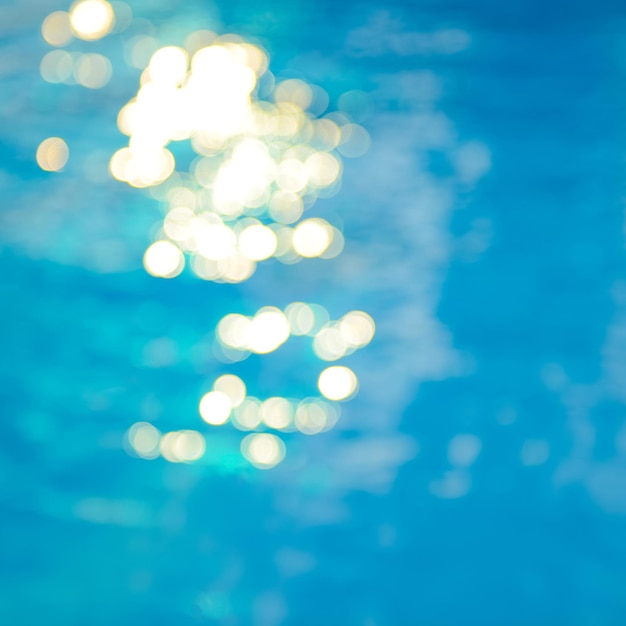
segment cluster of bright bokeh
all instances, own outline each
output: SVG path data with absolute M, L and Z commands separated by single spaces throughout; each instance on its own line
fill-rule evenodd
M 105 0 L 80 0 L 72 5 L 69 11 L 56 11 L 50 14 L 44 19 L 41 30 L 44 40 L 51 46 L 58 48 L 45 54 L 40 63 L 40 72 L 43 79 L 51 83 L 77 84 L 90 89 L 98 89 L 103 87 L 110 81 L 112 74 L 112 64 L 106 56 L 96 53 L 70 52 L 61 48 L 70 45 L 75 38 L 91 42 L 106 37 L 116 26 L 119 31 L 129 25 L 132 14 L 130 7 L 122 2 L 109 3 Z
M 333 365 L 324 369 L 319 375 L 317 385 L 320 396 L 297 399 L 277 396 L 261 399 L 248 394 L 245 382 L 234 374 L 224 374 L 215 380 L 211 389 L 200 398 L 198 408 L 200 418 L 211 427 L 230 425 L 239 431 L 256 431 L 242 439 L 241 450 L 244 457 L 257 468 L 267 469 L 279 463 L 285 457 L 285 444 L 276 433 L 262 431 L 299 432 L 308 435 L 314 435 L 331 429 L 337 422 L 341 412 L 339 402 L 350 400 L 358 391 L 358 378 L 349 367 Z M 372 318 L 362 311 L 351 311 L 337 321 L 330 321 L 327 312 L 318 305 L 295 302 L 286 307 L 284 312 L 274 307 L 264 307 L 251 317 L 235 314 L 226 315 L 217 326 L 216 336 L 223 349 L 238 351 L 240 359 L 251 353 L 266 354 L 277 349 L 292 335 L 308 335 L 313 337 L 313 346 L 319 358 L 331 361 L 370 342 L 376 330 Z M 152 459 L 161 456 L 171 462 L 191 462 L 199 460 L 205 453 L 206 443 L 203 435 L 193 429 L 162 434 L 151 424 L 140 422 L 131 427 L 127 434 L 128 449 L 143 458 Z M 326 334 L 333 337 L 321 340 L 316 350 L 316 340 Z
M 154 277 L 173 278 L 182 272 L 189 257 L 193 273 L 206 281 L 239 283 L 250 278 L 259 262 L 272 258 L 289 265 L 308 258 L 332 259 L 342 252 L 344 241 L 341 229 L 320 217 L 304 215 L 320 197 L 330 197 L 339 190 L 344 157 L 358 157 L 369 148 L 369 134 L 344 112 L 326 113 L 330 99 L 323 89 L 298 79 L 277 80 L 269 69 L 266 51 L 233 35 L 220 36 L 205 30 L 192 33 L 181 46 L 158 47 L 154 38 L 138 36 L 127 42 L 127 62 L 142 69 L 138 94 L 121 108 L 116 121 L 121 132 L 129 137 L 127 146 L 116 151 L 108 162 L 111 176 L 136 188 L 158 187 L 166 210 L 155 241 L 147 249 L 143 258 L 145 270 Z M 250 431 L 241 442 L 241 454 L 256 468 L 272 468 L 284 458 L 286 447 L 278 433 L 299 432 L 311 436 L 331 429 L 340 417 L 340 402 L 351 399 L 359 389 L 357 375 L 348 367 L 333 365 L 324 369 L 317 378 L 318 396 L 299 399 L 277 396 L 261 399 L 248 394 L 244 380 L 232 374 L 221 375 L 198 401 L 199 420 L 212 427 L 230 426 L 239 431 Z M 251 354 L 267 354 L 279 348 L 292 336 L 310 336 L 314 354 L 323 361 L 335 361 L 370 343 L 376 330 L 373 319 L 364 311 L 351 311 L 335 321 L 321 305 L 293 302 L 283 310 L 267 305 L 250 317 L 235 313 L 224 316 L 216 327 L 216 347 L 227 364 L 243 360 Z M 114 71 L 110 60 L 102 54 L 64 50 L 75 38 L 92 42 L 124 29 L 132 22 L 132 11 L 126 3 L 103 0 L 78 0 L 68 11 L 53 11 L 42 23 L 42 37 L 54 49 L 44 55 L 39 68 L 44 81 L 100 89 L 108 84 Z M 204 458 L 208 444 L 199 430 L 162 432 L 148 422 L 136 422 L 125 435 L 126 451 L 145 459 L 163 458 L 171 462 L 191 463 Z M 61 172 L 69 157 L 69 148 L 62 138 L 50 137 L 41 142 L 36 157 L 42 170 Z M 177 168 L 175 142 L 192 153 L 191 165 L 183 171 Z
M 327 197 L 338 189 L 342 170 L 342 156 L 360 156 L 370 144 L 367 132 L 341 112 L 320 116 L 328 106 L 329 96 L 320 88 L 295 78 L 277 82 L 269 70 L 267 53 L 233 35 L 219 37 L 208 31 L 197 31 L 187 38 L 185 47 L 167 46 L 155 51 L 142 75 L 138 94 L 121 109 L 117 120 L 121 132 L 129 136 L 128 146 L 117 151 L 110 160 L 111 175 L 135 187 L 152 187 L 172 180 L 166 195 L 167 208 L 158 240 L 148 248 L 143 261 L 147 271 L 156 277 L 173 278 L 184 269 L 186 254 L 190 256 L 192 271 L 201 278 L 218 282 L 242 282 L 252 275 L 258 262 L 274 257 L 285 263 L 294 263 L 304 258 L 334 258 L 343 249 L 342 231 L 320 217 L 303 218 L 304 212 L 312 206 L 320 195 Z M 176 171 L 176 160 L 170 144 L 188 140 L 196 156 L 187 172 Z
M 315 353 L 320 359 L 327 361 L 337 360 L 369 344 L 374 335 L 375 325 L 372 317 L 362 311 L 350 311 L 339 320 L 332 321 L 327 311 L 320 305 L 295 302 L 287 306 L 284 312 L 275 307 L 263 307 L 250 317 L 235 313 L 227 315 L 220 320 L 217 327 L 217 338 L 221 348 L 231 360 L 241 360 L 251 353 L 264 354 L 274 351 L 291 336 L 309 336 L 313 338 L 312 346 Z

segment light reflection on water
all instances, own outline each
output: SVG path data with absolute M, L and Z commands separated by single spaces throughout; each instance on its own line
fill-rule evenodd
M 278 78 L 271 73 L 268 53 L 236 35 L 218 35 L 209 30 L 179 33 L 183 45 L 159 45 L 158 27 L 149 27 L 150 37 L 135 34 L 142 20 L 132 20 L 124 3 L 84 0 L 66 13 L 52 12 L 43 22 L 42 35 L 55 50 L 44 52 L 39 72 L 48 83 L 67 83 L 50 89 L 76 90 L 85 87 L 118 95 L 131 67 L 142 68 L 137 95 L 117 110 L 106 100 L 95 110 L 102 120 L 115 120 L 121 132 L 129 136 L 128 146 L 110 150 L 111 140 L 81 141 L 80 119 L 69 127 L 57 108 L 57 121 L 46 125 L 64 127 L 71 150 L 70 162 L 65 141 L 53 138 L 42 143 L 37 154 L 41 168 L 61 172 L 35 189 L 28 215 L 5 214 L 16 226 L 6 240 L 23 253 L 110 274 L 136 268 L 137 249 L 149 232 L 138 227 L 147 220 L 108 212 L 105 206 L 117 197 L 153 213 L 151 206 L 162 206 L 163 219 L 150 230 L 154 241 L 142 256 L 146 271 L 155 277 L 189 281 L 185 259 L 194 275 L 209 282 L 251 283 L 238 297 L 264 304 L 252 317 L 228 312 L 215 324 L 217 341 L 211 345 L 201 338 L 189 350 L 167 332 L 144 343 L 141 366 L 159 370 L 188 367 L 239 376 L 266 392 L 244 398 L 244 409 L 230 402 L 219 412 L 216 401 L 229 395 L 209 389 L 201 397 L 199 413 L 208 425 L 232 424 L 245 430 L 283 424 L 309 434 L 320 433 L 337 424 L 339 409 L 310 395 L 317 391 L 332 401 L 351 399 L 359 388 L 362 400 L 346 411 L 341 429 L 384 434 L 394 442 L 383 457 L 373 453 L 366 470 L 353 477 L 355 487 L 379 489 L 380 483 L 392 481 L 395 469 L 419 450 L 417 444 L 394 430 L 416 382 L 461 373 L 467 367 L 455 352 L 434 313 L 439 283 L 451 249 L 445 224 L 458 190 L 465 192 L 490 168 L 489 152 L 480 142 L 459 142 L 451 121 L 435 105 L 440 92 L 438 77 L 425 70 L 376 75 L 372 94 L 352 88 L 338 95 L 339 112 L 328 113 L 329 97 L 325 90 L 300 78 Z M 392 52 L 401 56 L 415 54 L 409 42 L 423 35 L 397 32 L 400 24 L 378 19 L 347 37 L 347 56 L 361 57 Z M 333 322 L 323 305 L 294 302 L 279 309 L 268 305 L 266 293 L 283 302 L 292 288 L 294 294 L 311 292 L 337 309 L 362 301 L 384 312 L 377 349 L 358 357 L 354 365 L 316 369 L 311 357 L 335 362 L 371 342 L 375 323 L 368 313 L 353 310 Z M 157 448 L 168 459 L 187 458 L 172 452 L 177 430 L 164 437 L 169 444 L 146 448 L 145 437 L 135 435 L 136 425 L 162 418 L 162 409 L 143 411 L 131 423 L 125 440 L 138 455 L 152 459 Z M 310 349 L 243 370 L 241 363 L 251 354 L 265 355 L 276 350 L 291 336 L 312 335 Z M 460 52 L 468 43 L 460 31 L 445 31 L 423 41 L 445 54 Z M 432 151 L 442 153 L 448 162 L 448 176 L 433 176 L 423 158 Z M 52 206 L 57 217 L 43 239 L 31 222 Z M 155 188 L 148 196 L 122 194 L 105 172 L 106 165 L 113 177 L 134 187 Z M 306 454 L 296 446 L 295 467 L 307 456 L 314 467 L 327 446 L 311 444 Z M 70 209 L 77 202 L 88 202 L 95 189 L 100 197 L 83 222 Z M 366 48 L 366 33 L 390 29 L 378 44 L 389 48 L 378 52 Z M 71 50 L 76 38 L 99 43 L 98 53 Z M 359 157 L 359 165 L 347 168 L 344 192 L 339 191 L 344 167 L 342 157 Z M 354 244 L 344 251 L 343 220 L 350 220 Z M 199 427 L 198 417 L 187 413 L 180 426 Z M 157 386 L 147 392 L 157 405 L 163 403 Z M 73 95 L 75 106 L 93 106 L 93 100 L 81 105 L 81 95 Z M 337 443 L 348 449 L 353 445 L 338 434 Z M 367 157 L 371 137 L 363 124 L 373 133 L 374 148 Z M 210 333 L 210 325 L 202 325 L 194 333 Z M 329 266 L 312 265 L 316 256 Z M 344 466 L 329 461 L 333 472 Z M 69 223 L 71 237 L 60 230 Z M 416 355 L 408 367 L 406 354 Z M 259 275 L 258 263 L 268 267 Z
M 455 27 L 420 33 L 387 13 L 365 17 L 345 36 L 344 59 L 395 59 L 370 76 L 335 78 L 331 69 L 306 74 L 307 61 L 268 63 L 272 40 L 215 36 L 234 29 L 192 30 L 146 23 L 147 10 L 130 19 L 121 2 L 113 4 L 128 20 L 106 20 L 108 2 L 93 2 L 94 18 L 73 11 L 70 36 L 61 17 L 47 35 L 58 49 L 41 48 L 37 94 L 49 116 L 33 115 L 36 123 L 23 137 L 24 159 L 34 165 L 38 146 L 43 145 L 41 166 L 51 174 L 28 173 L 36 182 L 16 192 L 19 202 L 3 211 L 3 239 L 16 255 L 65 265 L 85 291 L 84 298 L 70 285 L 64 293 L 79 300 L 71 309 L 79 312 L 54 348 L 83 376 L 49 369 L 38 383 L 42 401 L 19 425 L 23 437 L 50 455 L 48 463 L 74 471 L 88 462 L 94 476 L 119 466 L 128 478 L 125 492 L 99 482 L 32 479 L 46 488 L 25 505 L 49 516 L 123 528 L 156 528 L 172 535 L 189 530 L 186 559 L 199 545 L 224 565 L 210 583 L 190 582 L 195 610 L 214 620 L 261 614 L 258 623 L 278 623 L 291 607 L 275 577 L 258 599 L 244 598 L 246 550 L 233 540 L 233 555 L 213 545 L 230 525 L 241 532 L 243 513 L 233 504 L 223 525 L 210 521 L 211 537 L 200 537 L 198 519 L 206 514 L 207 482 L 242 479 L 247 487 L 224 482 L 213 496 L 218 504 L 231 492 L 242 495 L 241 510 L 258 494 L 269 500 L 263 524 L 276 515 L 305 526 L 350 524 L 350 493 L 386 494 L 396 483 L 398 468 L 434 446 L 399 427 L 420 383 L 471 373 L 474 362 L 458 350 L 438 314 L 443 283 L 458 249 L 472 262 L 490 247 L 490 220 L 477 220 L 459 243 L 450 232 L 452 211 L 470 200 L 492 165 L 489 147 L 464 135 L 440 105 L 449 77 L 432 69 L 393 65 L 397 60 L 463 54 L 474 38 Z M 491 452 L 472 422 L 454 425 L 440 448 L 443 464 L 425 477 L 422 501 L 471 498 L 477 467 Z M 586 412 L 598 393 L 568 383 L 554 388 L 570 405 L 579 448 L 589 456 L 593 447 Z M 315 546 L 291 548 L 274 537 L 277 568 L 288 580 L 316 567 Z M 204 50 L 229 64 L 227 69 L 208 61 L 215 81 L 233 96 L 211 104 L 190 75 L 209 71 L 193 58 Z M 542 467 L 554 452 L 546 438 L 526 437 L 514 461 L 525 468 Z M 612 470 L 608 462 L 586 479 L 597 500 L 618 509 L 603 473 Z M 166 575 L 149 565 L 127 574 L 133 589 L 155 589 Z M 185 84 L 193 94 L 188 100 L 210 107 L 209 122 L 203 128 L 193 107 L 171 95 Z M 574 453 L 558 477 L 565 484 L 584 473 L 585 462 Z M 380 524 L 380 545 L 395 545 L 394 522 Z M 69 146 L 69 159 L 60 144 L 40 144 L 58 135 Z M 68 310 L 60 295 L 50 318 Z M 124 452 L 152 461 L 140 469 Z M 505 409 L 501 424 L 516 422 Z M 108 170 L 133 188 L 111 180 Z M 332 62 L 322 56 L 309 64 Z

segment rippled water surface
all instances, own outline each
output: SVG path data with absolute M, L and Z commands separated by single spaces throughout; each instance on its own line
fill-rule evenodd
M 169 624 L 281 625 L 623 624 L 626 619 L 626 421 L 626 298 L 622 169 L 626 15 L 620 3 L 368 2 L 104 2 L 72 6 L 39 0 L 0 4 L 0 224 L 1 292 L 0 427 L 0 622 L 10 624 Z

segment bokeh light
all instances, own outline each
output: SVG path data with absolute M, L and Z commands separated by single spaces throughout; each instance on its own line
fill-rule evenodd
M 285 446 L 282 440 L 273 434 L 265 433 L 261 434 L 252 434 L 247 436 L 242 440 L 241 447 L 242 454 L 251 464 L 260 469 L 269 469 L 280 463 L 285 458 Z
M 41 142 L 37 149 L 36 156 L 37 163 L 41 169 L 52 172 L 57 172 L 63 169 L 67 162 L 69 157 L 69 150 L 67 145 L 64 140 L 58 137 L 50 137 Z
M 110 3 L 105 0 L 80 0 L 71 7 L 70 14 L 70 20 L 71 26 L 75 35 L 80 38 L 89 41 L 100 39 L 109 33 L 113 27 L 115 18 L 113 9 Z
M 358 379 L 352 370 L 344 366 L 331 366 L 322 371 L 318 380 L 318 386 L 321 393 L 327 398 L 331 400 L 345 400 L 350 398 L 356 391 L 358 387 Z
M 43 38 L 48 44 L 56 46 L 63 46 L 67 44 L 72 40 L 73 36 L 72 28 L 70 22 L 70 15 L 64 11 L 55 11 L 47 16 L 43 21 L 41 30 Z
M 227 422 L 230 416 L 233 406 L 230 397 L 223 391 L 211 391 L 204 395 L 200 400 L 199 409 L 200 415 L 204 421 L 208 424 L 216 426 L 221 425 Z
M 151 424 L 146 422 L 138 422 L 131 427 L 126 435 L 127 440 L 130 445 L 132 450 L 139 456 L 145 459 L 153 459 L 158 457 L 160 448 L 161 435 L 160 431 Z
M 150 246 L 146 251 L 144 255 L 144 266 L 147 272 L 153 276 L 164 278 L 172 278 L 180 274 L 184 266 L 184 257 L 180 250 L 174 245 L 167 241 L 157 241 Z

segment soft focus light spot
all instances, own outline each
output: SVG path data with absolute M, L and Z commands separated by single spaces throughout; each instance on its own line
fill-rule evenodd
M 267 70 L 268 64 L 268 58 L 264 51 L 258 47 L 247 43 L 244 43 L 239 46 L 245 54 L 246 59 L 246 63 L 259 77 Z
M 227 374 L 217 378 L 214 384 L 213 389 L 226 395 L 229 399 L 232 407 L 238 407 L 243 401 L 246 395 L 246 386 L 242 379 L 235 375 Z
M 117 151 L 112 157 L 109 166 L 111 173 L 116 179 L 126 182 L 135 187 L 148 187 L 162 182 L 172 174 L 175 166 L 174 158 L 171 152 L 164 148 L 146 148 L 136 147 L 134 148 L 123 148 Z
M 320 255 L 320 258 L 325 259 L 331 259 L 335 258 L 340 255 L 344 248 L 345 240 L 342 232 L 338 229 L 331 226 L 332 230 L 331 242 L 327 249 Z
M 317 434 L 323 431 L 327 428 L 328 419 L 327 404 L 317 401 L 302 401 L 297 408 L 295 416 L 295 426 L 301 432 L 308 435 L 312 435 Z
M 135 453 L 139 456 L 146 459 L 155 459 L 159 454 L 159 447 L 161 436 L 160 431 L 151 424 L 146 422 L 138 422 L 132 426 L 127 433 L 127 439 Z
M 220 341 L 227 346 L 238 349 L 246 349 L 248 342 L 248 336 L 252 322 L 248 317 L 238 314 L 229 314 L 220 321 L 217 327 L 217 336 Z
M 338 177 L 340 173 L 340 165 L 336 158 L 329 154 L 324 152 L 320 152 L 312 155 L 306 160 L 305 165 L 307 171 L 308 179 L 313 186 L 320 187 L 326 187 L 332 184 Z
M 112 71 L 111 63 L 106 56 L 90 53 L 81 55 L 76 62 L 74 66 L 74 77 L 79 84 L 90 89 L 97 89 L 102 87 L 108 83 L 111 77 Z
M 132 151 L 128 148 L 122 148 L 114 153 L 110 160 L 109 167 L 112 176 L 118 180 L 122 181 L 126 181 L 126 170 L 133 157 Z
M 269 205 L 269 216 L 277 222 L 285 224 L 289 224 L 297 221 L 302 216 L 304 208 L 302 199 L 299 195 L 292 193 L 282 191 L 278 191 L 272 195 Z
M 294 302 L 287 306 L 285 312 L 290 326 L 291 334 L 298 336 L 307 334 L 314 328 L 315 322 L 315 315 L 313 309 L 307 304 L 300 302 Z
M 337 125 L 331 119 L 322 119 L 320 120 L 316 120 L 313 127 L 314 131 L 313 138 L 313 142 L 316 147 L 321 150 L 331 150 L 337 147 L 337 146 L 341 140 L 341 131 Z
M 156 39 L 152 37 L 143 35 L 138 35 L 130 40 L 125 46 L 125 55 L 130 65 L 138 69 L 144 69 L 147 65 L 151 57 L 158 48 L 158 43 Z
M 119 0 L 115 0 L 111 3 L 114 13 L 114 27 L 111 32 L 118 33 L 122 32 L 125 30 L 131 25 L 133 18 L 132 8 L 125 2 Z
M 272 307 L 266 307 L 258 312 L 253 319 L 248 332 L 248 346 L 251 351 L 256 353 L 263 354 L 270 352 L 276 349 L 286 341 L 289 336 L 290 330 L 289 323 L 283 312 L 276 308 Z
M 54 50 L 44 55 L 40 64 L 40 73 L 43 79 L 50 83 L 60 83 L 68 81 L 72 75 L 73 65 L 73 58 L 71 54 L 63 50 Z
M 260 261 L 271 257 L 277 247 L 277 238 L 274 232 L 266 226 L 259 224 L 255 224 L 245 228 L 239 236 L 239 247 L 242 253 L 249 258 L 256 261 Z
M 168 462 L 177 463 L 181 461 L 176 454 L 175 450 L 177 441 L 179 437 L 179 433 L 175 431 L 164 434 L 160 441 L 160 453 Z
M 348 114 L 352 119 L 358 123 L 362 123 L 372 114 L 373 108 L 372 98 L 368 93 L 358 90 L 353 90 L 345 93 L 340 96 L 338 101 L 339 107 L 342 111 Z
M 164 278 L 172 278 L 180 274 L 184 267 L 184 256 L 178 247 L 167 241 L 162 240 L 156 242 L 149 246 L 144 255 L 144 266 L 147 272 L 153 276 Z
M 309 258 L 320 256 L 328 247 L 331 242 L 332 228 L 323 220 L 315 218 L 301 221 L 296 227 L 293 234 L 293 244 L 294 248 L 301 256 Z
M 288 102 L 296 105 L 303 110 L 307 109 L 313 100 L 313 93 L 311 87 L 303 81 L 296 79 L 289 79 L 278 84 L 275 89 L 274 98 L 276 102 Z
M 371 316 L 362 311 L 351 311 L 342 317 L 339 327 L 342 335 L 349 345 L 356 347 L 363 347 L 370 343 L 375 333 L 375 323 Z
M 318 357 L 324 360 L 331 361 L 336 360 L 344 356 L 348 350 L 349 346 L 346 340 L 338 327 L 334 325 L 330 325 L 320 330 L 316 335 L 313 342 L 313 350 Z
M 72 28 L 77 36 L 82 39 L 90 41 L 100 39 L 110 32 L 114 23 L 114 14 L 113 9 L 109 3 L 104 0 L 82 0 L 73 5 L 70 11 L 70 20 Z
M 296 159 L 286 159 L 279 164 L 276 176 L 276 181 L 282 190 L 287 192 L 296 193 L 303 190 L 307 183 L 307 168 L 302 162 Z
M 184 49 L 173 46 L 169 46 L 160 49 L 154 53 L 149 64 L 149 71 L 151 80 L 158 83 L 163 83 L 175 85 L 181 82 L 186 75 L 188 63 L 188 54 Z
M 237 283 L 242 282 L 249 278 L 254 272 L 256 268 L 256 263 L 246 256 L 236 252 L 226 258 L 218 261 L 217 264 L 221 279 L 226 282 Z
M 48 44 L 56 46 L 63 46 L 70 42 L 73 37 L 70 21 L 69 13 L 62 11 L 55 11 L 47 16 L 42 23 L 42 35 L 44 39 Z
M 235 408 L 233 420 L 235 427 L 241 430 L 254 430 L 261 424 L 261 415 L 260 411 L 261 403 L 257 398 L 252 397 L 248 397 L 237 407 Z
M 345 400 L 352 396 L 356 391 L 358 386 L 358 381 L 356 376 L 353 371 L 344 366 L 333 366 L 324 370 L 320 375 L 318 381 L 318 387 L 321 393 L 327 398 L 331 400 Z
M 271 397 L 264 401 L 261 406 L 260 414 L 264 423 L 271 428 L 280 429 L 284 429 L 289 427 L 293 420 L 293 408 L 291 402 L 285 398 L 279 397 Z
M 279 437 L 266 433 L 249 435 L 242 440 L 241 447 L 242 454 L 251 464 L 260 469 L 268 469 L 275 466 L 282 461 L 285 455 L 285 445 Z
M 184 241 L 192 238 L 193 233 L 192 222 L 195 216 L 194 212 L 190 209 L 185 207 L 176 207 L 169 211 L 164 219 L 163 228 L 167 236 L 177 241 Z
M 337 148 L 340 153 L 344 156 L 351 158 L 357 157 L 362 155 L 369 149 L 371 142 L 368 132 L 362 127 L 356 124 L 347 124 L 341 127 L 341 142 Z
M 479 438 L 472 434 L 458 434 L 450 442 L 448 446 L 448 458 L 451 464 L 460 467 L 468 467 L 474 463 L 480 452 L 482 445 Z
M 176 437 L 171 443 L 171 451 L 176 458 L 182 462 L 192 462 L 201 458 L 205 452 L 206 446 L 204 437 L 199 432 L 192 430 L 184 430 L 178 432 Z
M 36 153 L 36 159 L 39 166 L 44 170 L 54 172 L 60 171 L 64 167 L 68 160 L 69 156 L 69 150 L 67 145 L 61 138 L 55 137 L 50 137 L 41 142 Z
M 185 49 L 192 55 L 200 49 L 210 45 L 215 41 L 217 35 L 213 31 L 205 30 L 199 30 L 193 32 L 187 36 L 184 42 Z
M 204 395 L 201 400 L 199 406 L 199 411 L 202 418 L 205 422 L 211 425 L 223 425 L 228 419 L 232 409 L 232 404 L 230 398 L 226 393 L 219 391 L 211 391 Z

